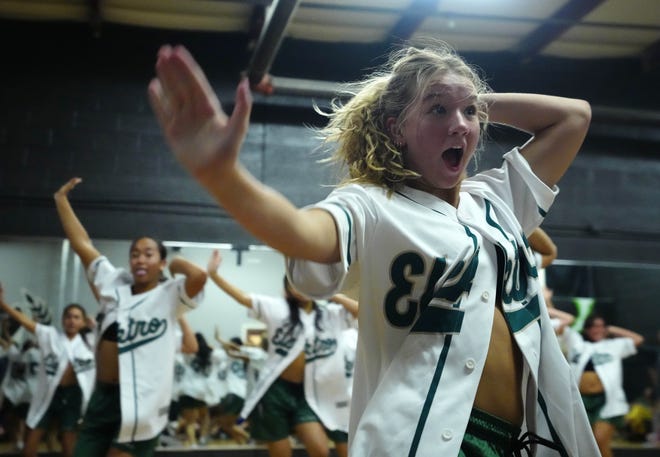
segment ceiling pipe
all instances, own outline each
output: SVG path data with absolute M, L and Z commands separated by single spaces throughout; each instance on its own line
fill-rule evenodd
M 257 86 L 264 78 L 268 73 L 283 40 L 285 31 L 301 0 L 275 0 L 267 10 L 265 23 L 251 57 L 246 73 L 252 86 Z
M 345 89 L 346 85 L 338 82 L 293 78 L 273 76 L 272 80 L 276 95 L 307 97 L 323 99 L 332 99 L 346 94 Z M 609 123 L 614 122 L 629 125 L 633 125 L 653 127 L 660 127 L 660 111 L 655 110 L 631 109 L 597 105 L 592 107 L 592 117 L 595 122 L 604 123 Z

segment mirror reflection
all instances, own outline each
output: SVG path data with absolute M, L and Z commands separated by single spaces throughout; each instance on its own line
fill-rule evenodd
M 255 446 L 249 428 L 236 423 L 248 384 L 250 364 L 253 370 L 263 367 L 263 346 L 269 343 L 266 324 L 250 317 L 250 309 L 240 305 L 240 300 L 224 291 L 209 278 L 198 307 L 186 314 L 187 324 L 196 338 L 198 348 L 208 352 L 209 367 L 216 363 L 213 392 L 223 391 L 229 394 L 228 382 L 235 382 L 231 395 L 217 396 L 217 402 L 202 394 L 196 396 L 181 384 L 194 385 L 191 373 L 200 361 L 194 354 L 177 356 L 174 374 L 174 390 L 168 424 L 158 443 L 159 448 L 225 447 L 238 445 Z M 653 405 L 658 388 L 658 339 L 660 335 L 657 302 L 660 291 L 660 266 L 617 263 L 577 262 L 558 259 L 544 270 L 546 286 L 552 293 L 550 300 L 555 308 L 572 316 L 571 328 L 575 332 L 584 332 L 588 315 L 596 312 L 602 319 L 601 325 L 625 329 L 641 336 L 644 341 L 623 358 L 622 387 L 629 409 L 616 426 L 615 444 L 646 442 L 654 432 Z M 79 303 L 91 317 L 97 317 L 98 305 L 79 259 L 63 239 L 7 237 L 0 241 L 0 272 L 4 301 L 36 321 L 65 331 L 61 317 L 66 305 Z M 179 255 L 206 270 L 216 250 L 220 259 L 218 270 L 223 278 L 245 293 L 276 297 L 284 296 L 284 258 L 277 252 L 263 246 L 247 246 L 239 248 L 226 244 L 195 243 L 165 240 L 169 260 Z M 27 343 L 34 340 L 29 331 L 14 323 L 3 313 L 3 339 L 8 342 L 4 349 L 0 370 L 3 374 L 3 449 L 6 453 L 22 445 L 20 422 L 20 411 L 7 411 L 14 399 L 18 405 L 30 400 L 28 391 L 20 398 L 12 392 L 11 377 L 36 371 L 39 361 L 38 352 Z M 131 240 L 95 240 L 94 244 L 116 267 L 128 268 Z M 44 437 L 41 449 L 59 449 L 60 440 Z M 21 357 L 10 355 L 9 346 L 26 349 Z M 354 347 L 355 333 L 347 334 L 345 345 Z M 559 336 L 562 347 L 571 358 L 566 341 Z

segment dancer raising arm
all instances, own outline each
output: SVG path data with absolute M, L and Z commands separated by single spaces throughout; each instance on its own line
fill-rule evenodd
M 476 73 L 447 45 L 409 46 L 394 52 L 386 65 L 358 84 L 352 98 L 344 105 L 336 105 L 321 133 L 334 148 L 334 158 L 346 166 L 350 176 L 323 201 L 310 209 L 298 209 L 277 192 L 254 179 L 237 159 L 249 122 L 251 98 L 247 81 L 239 83 L 233 116 L 227 117 L 199 66 L 184 48 L 164 46 L 158 53 L 156 76 L 149 88 L 151 102 L 173 153 L 203 187 L 242 225 L 261 240 L 288 256 L 288 276 L 300 291 L 312 297 L 328 297 L 341 290 L 348 273 L 359 275 L 359 334 L 349 434 L 351 456 L 508 455 L 523 448 L 536 448 L 536 455 L 549 455 L 592 456 L 598 454 L 570 369 L 560 351 L 543 300 L 533 254 L 525 237 L 542 222 L 558 191 L 556 185 L 573 160 L 587 132 L 591 109 L 585 101 L 537 94 L 491 93 Z M 466 172 L 487 121 L 512 126 L 531 134 L 529 141 L 505 154 L 502 166 L 466 179 Z
M 598 446 L 603 457 L 610 457 L 614 456 L 611 444 L 616 430 L 623 427 L 624 417 L 629 410 L 623 385 L 624 368 L 622 360 L 637 353 L 637 348 L 643 344 L 644 340 L 643 336 L 631 330 L 608 324 L 600 314 L 592 313 L 586 318 L 581 334 L 568 327 L 562 337 L 568 348 L 568 359 L 578 382 L 579 388 Z
M 289 436 L 294 432 L 312 457 L 324 457 L 328 455 L 328 439 L 333 440 L 339 457 L 347 457 L 347 433 L 349 414 L 350 390 L 345 374 L 345 365 L 342 341 L 343 331 L 356 325 L 358 302 L 340 294 L 332 297 L 327 305 L 323 306 L 299 292 L 284 278 L 284 297 L 276 297 L 247 293 L 229 282 L 217 272 L 222 260 L 219 251 L 215 250 L 208 262 L 207 271 L 213 282 L 237 302 L 248 308 L 250 317 L 261 321 L 266 325 L 268 337 L 268 355 L 254 388 L 248 393 L 240 415 L 244 419 L 249 419 L 250 437 L 266 443 L 270 457 L 290 457 L 292 450 Z
M 62 312 L 62 331 L 36 322 L 20 311 L 13 308 L 4 301 L 2 285 L 0 285 L 0 308 L 31 333 L 35 334 L 43 362 L 39 365 L 36 391 L 31 400 L 26 422 L 28 429 L 22 455 L 26 457 L 36 457 L 42 440 L 52 423 L 57 423 L 61 436 L 62 455 L 66 457 L 72 456 L 78 430 L 78 422 L 85 409 L 90 398 L 94 382 L 95 366 L 94 357 L 90 345 L 80 333 L 89 324 L 84 307 L 74 303 L 67 305 Z
M 74 456 L 79 457 L 99 456 L 114 457 L 152 457 L 160 432 L 166 427 L 171 396 L 177 335 L 175 330 L 177 316 L 197 306 L 190 296 L 199 301 L 206 279 L 204 270 L 181 257 L 176 257 L 169 262 L 169 271 L 174 279 L 164 279 L 163 272 L 167 265 L 166 250 L 162 243 L 150 237 L 139 237 L 132 242 L 129 254 L 130 272 L 116 268 L 95 247 L 69 202 L 68 194 L 82 179 L 73 177 L 54 194 L 57 211 L 66 236 L 87 271 L 89 280 L 100 305 L 96 346 L 97 371 L 96 384 L 87 412 L 84 417 Z

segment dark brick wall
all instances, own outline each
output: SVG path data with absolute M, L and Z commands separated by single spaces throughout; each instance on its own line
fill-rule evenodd
M 88 32 L 74 31 L 50 40 L 46 35 L 10 49 L 0 74 L 0 235 L 61 236 L 61 231 L 53 208 L 52 193 L 71 176 L 82 176 L 85 182 L 71 194 L 74 205 L 93 238 L 131 238 L 140 232 L 166 239 L 252 243 L 256 241 L 235 224 L 177 164 L 165 145 L 147 101 L 146 86 L 153 73 L 153 63 L 158 44 L 167 40 L 155 33 L 139 32 L 114 47 L 111 40 L 119 40 L 119 30 L 94 40 Z M 559 245 L 561 258 L 660 263 L 660 157 L 657 136 L 619 139 L 607 135 L 608 125 L 595 124 L 596 134 L 590 135 L 580 155 L 561 183 L 561 193 L 544 226 Z M 316 142 L 301 122 L 319 122 L 311 107 L 311 100 L 292 100 L 282 96 L 266 99 L 257 97 L 252 126 L 241 157 L 247 168 L 266 184 L 273 186 L 299 206 L 315 202 L 330 191 L 321 185 L 334 182 L 334 171 L 316 163 L 320 157 L 312 153 Z M 209 42 L 196 35 L 185 41 L 200 55 L 222 100 L 231 102 L 238 69 L 223 65 L 222 49 L 210 51 L 202 45 Z M 490 144 L 482 159 L 482 166 L 497 163 L 502 152 L 521 137 L 499 130 L 494 134 L 498 144 Z M 592 99 L 594 106 L 603 100 Z

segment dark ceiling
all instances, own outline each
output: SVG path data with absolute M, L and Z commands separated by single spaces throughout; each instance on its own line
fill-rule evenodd
M 90 71 L 107 71 L 108 77 L 121 78 L 123 72 L 139 72 L 146 82 L 152 75 L 156 51 L 162 43 L 184 43 L 193 53 L 214 80 L 235 81 L 243 70 L 256 82 L 266 73 L 272 75 L 276 96 L 256 102 L 288 107 L 294 122 L 296 107 L 304 107 L 309 117 L 309 101 L 291 96 L 300 95 L 328 99 L 339 83 L 359 78 L 379 63 L 390 49 L 405 40 L 428 36 L 445 39 L 457 49 L 468 61 L 482 68 L 494 90 L 538 92 L 585 98 L 593 104 L 595 122 L 608 125 L 603 130 L 623 129 L 624 136 L 660 142 L 660 92 L 656 86 L 660 78 L 660 2 L 656 0 L 431 0 L 336 0 L 314 1 L 271 0 L 193 0 L 183 1 L 129 0 L 31 0 L 0 2 L 0 36 L 5 44 L 6 68 L 16 67 L 15 78 L 21 78 L 30 67 L 54 78 L 72 62 L 89 61 Z M 11 78 L 14 72 L 5 70 L 4 78 Z

